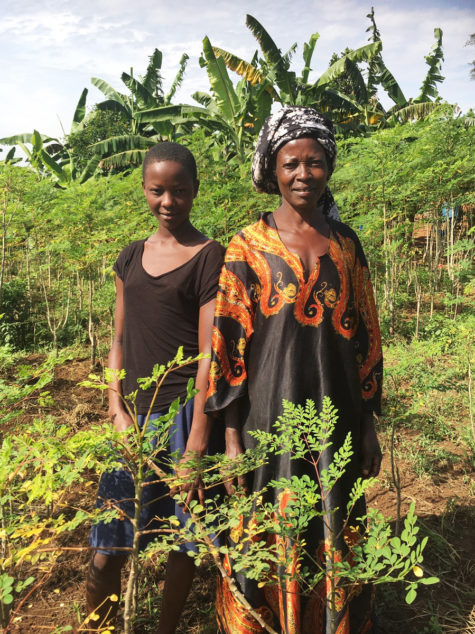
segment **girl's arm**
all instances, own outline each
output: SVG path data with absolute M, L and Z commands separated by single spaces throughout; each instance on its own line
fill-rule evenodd
M 114 337 L 108 360 L 108 367 L 117 370 L 122 370 L 122 348 L 124 321 L 123 282 L 116 275 L 116 298 L 114 328 Z M 123 431 L 133 424 L 132 419 L 124 409 L 124 405 L 121 398 L 122 392 L 120 381 L 116 380 L 111 383 L 108 391 L 109 411 L 109 415 L 115 426 L 118 431 Z
M 195 386 L 199 391 L 194 398 L 193 418 L 190 432 L 181 464 L 184 466 L 178 470 L 178 475 L 186 478 L 188 471 L 185 465 L 188 460 L 205 454 L 207 448 L 212 427 L 212 419 L 204 411 L 208 382 L 208 377 L 210 366 L 210 358 L 206 358 L 199 361 L 198 370 L 195 381 Z M 215 306 L 216 300 L 214 299 L 201 306 L 199 314 L 198 337 L 199 352 L 205 354 L 211 354 L 211 340 Z M 187 492 L 185 505 L 189 504 L 197 492 L 200 502 L 204 503 L 204 492 L 199 474 L 193 482 L 188 482 L 180 487 L 181 492 Z M 178 489 L 172 488 L 172 495 L 176 493 Z
M 199 361 L 198 370 L 195 382 L 195 387 L 199 390 L 194 399 L 194 411 L 190 433 L 186 447 L 185 453 L 192 452 L 202 455 L 206 452 L 212 427 L 212 419 L 204 413 L 204 406 L 206 398 L 210 365 L 210 358 L 206 358 Z M 199 353 L 206 354 L 210 354 L 211 350 L 211 339 L 216 299 L 214 299 L 201 306 L 199 314 L 198 339 Z

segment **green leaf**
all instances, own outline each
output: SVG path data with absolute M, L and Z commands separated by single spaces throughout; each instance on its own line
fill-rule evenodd
M 227 73 L 225 64 L 223 58 L 216 58 L 212 47 L 208 37 L 203 38 L 203 51 L 206 61 L 206 67 L 212 90 L 215 96 L 219 111 L 223 117 L 229 124 L 234 125 L 235 121 L 240 109 L 239 105 L 239 101 L 231 81 Z
M 401 106 L 405 105 L 407 101 L 403 93 L 401 88 L 392 74 L 385 65 L 381 57 L 374 61 L 378 68 L 379 74 L 379 81 L 388 95 L 397 105 Z
M 152 146 L 155 142 L 153 138 L 130 134 L 128 135 L 119 135 L 96 143 L 91 147 L 95 148 L 98 153 L 104 154 L 110 152 L 120 152 L 138 149 L 147 149 Z
M 145 107 L 153 105 L 156 101 L 152 93 L 147 90 L 137 79 L 125 72 L 122 72 L 121 78 L 124 83 L 129 89 L 139 103 L 141 102 L 142 106 Z
M 164 99 L 164 104 L 170 104 L 178 88 L 182 84 L 186 68 L 189 57 L 185 52 L 181 58 L 179 64 L 179 69 L 175 77 L 169 90 Z
M 221 57 L 224 61 L 227 67 L 241 76 L 252 85 L 255 85 L 263 82 L 264 76 L 260 70 L 248 62 L 233 54 L 218 47 L 214 46 L 212 47 L 216 57 Z
M 333 64 L 323 73 L 313 87 L 320 88 L 325 85 L 344 74 L 346 70 L 346 63 L 347 59 L 353 62 L 357 62 L 366 61 L 370 59 L 380 52 L 382 46 L 381 42 L 379 41 L 363 46 L 343 56 Z
M 24 134 L 19 134 L 9 137 L 5 137 L 0 139 L 0 144 L 5 145 L 18 145 L 28 143 L 32 143 L 33 133 L 22 133 Z M 40 135 L 44 141 L 50 138 L 44 135 Z M 35 131 L 37 135 L 39 133 Z
M 162 81 L 160 71 L 162 64 L 163 57 L 162 53 L 159 49 L 155 48 L 149 59 L 149 63 L 143 81 L 143 86 L 150 94 L 154 94 L 156 92 L 163 93 L 162 86 Z
M 294 102 L 296 97 L 296 80 L 295 73 L 288 71 L 288 60 L 286 60 L 277 46 L 269 34 L 260 22 L 252 16 L 248 14 L 246 17 L 246 25 L 259 42 L 266 61 L 275 74 L 275 82 L 281 91 L 281 101 Z M 295 48 L 296 44 L 294 44 L 291 49 Z
M 416 101 L 425 102 L 431 97 L 436 98 L 438 95 L 438 89 L 436 84 L 442 82 L 445 78 L 440 74 L 441 68 L 441 64 L 444 59 L 443 55 L 442 40 L 443 31 L 439 28 L 434 28 L 434 34 L 436 41 L 432 48 L 432 52 L 425 58 L 429 68 L 420 90 L 420 94 Z
M 78 101 L 73 117 L 71 128 L 71 133 L 77 132 L 86 115 L 86 101 L 88 92 L 88 88 L 84 88 Z
M 302 71 L 301 80 L 303 83 L 307 83 L 309 74 L 311 70 L 310 66 L 315 47 L 318 40 L 320 36 L 318 32 L 312 34 L 310 38 L 308 43 L 304 43 L 303 58 L 305 66 Z
M 405 600 L 407 604 L 412 604 L 417 596 L 417 592 L 415 588 L 416 587 L 411 587 L 407 593 L 405 597 Z
M 424 585 L 432 585 L 440 582 L 440 579 L 436 577 L 429 577 L 425 578 L 421 578 L 418 582 Z
M 66 173 L 63 169 L 45 150 L 41 149 L 40 152 L 40 157 L 45 166 L 52 172 L 56 175 L 60 183 L 64 183 L 68 181 L 68 177 Z
M 116 91 L 109 83 L 101 79 L 93 77 L 90 82 L 103 93 L 108 99 L 116 102 L 125 108 L 125 105 L 123 100 L 123 96 Z
M 101 160 L 101 154 L 96 154 L 91 157 L 86 165 L 79 178 L 79 183 L 81 184 L 85 182 L 92 177 L 96 170 Z
M 37 130 L 34 130 L 33 135 L 32 133 L 31 141 L 34 151 L 38 153 L 43 147 L 43 142 L 41 136 Z

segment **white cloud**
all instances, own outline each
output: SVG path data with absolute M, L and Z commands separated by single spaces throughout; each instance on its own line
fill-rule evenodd
M 204 35 L 208 35 L 213 43 L 249 60 L 259 45 L 245 23 L 246 13 L 250 13 L 260 21 L 280 48 L 285 52 L 295 41 L 300 45 L 291 66 L 298 71 L 302 68 L 302 45 L 316 30 L 321 34 L 314 53 L 312 78 L 316 79 L 326 68 L 333 52 L 340 52 L 347 46 L 355 48 L 367 42 L 369 21 L 366 16 L 372 3 L 362 0 L 334 0 L 330 3 L 322 0 L 236 0 L 231 4 L 226 0 L 200 3 L 196 0 L 182 0 L 179 4 L 164 0 L 74 0 L 43 0 L 40 6 L 36 0 L 6 3 L 0 25 L 0 41 L 3 59 L 8 59 L 3 78 L 3 98 L 0 104 L 0 137 L 36 128 L 46 132 L 60 134 L 56 113 L 68 124 L 83 86 L 90 87 L 89 105 L 102 98 L 102 94 L 90 85 L 90 76 L 99 76 L 122 91 L 121 73 L 133 66 L 135 74 L 143 74 L 154 47 L 158 47 L 164 53 L 162 73 L 166 90 L 175 76 L 182 53 L 187 52 L 190 56 L 183 84 L 177 95 L 177 100 L 191 102 L 190 94 L 196 90 L 210 91 L 207 76 L 197 63 Z M 375 0 L 375 16 L 384 43 L 383 58 L 401 85 L 406 96 L 416 96 L 427 70 L 424 58 L 434 42 L 433 28 L 442 27 L 445 58 L 442 74 L 447 77 L 439 90 L 448 101 L 459 101 L 465 110 L 473 103 L 473 84 L 469 79 L 469 62 L 474 58 L 474 48 L 464 46 L 470 33 L 475 31 L 475 12 L 465 0 L 456 0 L 449 4 L 441 0 L 400 0 L 398 4 L 388 0 Z

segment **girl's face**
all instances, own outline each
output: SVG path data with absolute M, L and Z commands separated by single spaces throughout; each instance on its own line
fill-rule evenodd
M 189 219 L 194 199 L 198 193 L 199 181 L 195 181 L 190 173 L 181 163 L 169 160 L 150 163 L 146 169 L 142 185 L 145 196 L 150 209 L 159 222 L 159 226 L 171 231 L 177 228 Z

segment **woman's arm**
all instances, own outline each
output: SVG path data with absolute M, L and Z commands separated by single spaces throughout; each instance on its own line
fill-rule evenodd
M 355 234 L 357 259 L 354 265 L 359 268 L 359 274 L 362 284 L 357 286 L 359 293 L 357 304 L 359 309 L 359 326 L 356 336 L 358 343 L 358 348 L 362 356 L 362 362 L 360 368 L 361 391 L 363 408 L 361 417 L 360 438 L 360 464 L 363 477 L 376 477 L 380 470 L 382 455 L 375 427 L 375 413 L 379 415 L 381 410 L 382 375 L 383 375 L 381 339 L 376 305 L 367 261 L 359 241 Z
M 224 411 L 225 425 L 225 432 L 226 456 L 231 459 L 235 458 L 244 451 L 242 443 L 241 428 L 241 424 L 239 418 L 239 400 L 234 400 L 228 405 Z M 234 494 L 236 485 L 245 490 L 247 489 L 247 481 L 244 474 L 232 480 L 224 480 L 224 486 L 229 496 Z
M 123 282 L 116 275 L 116 298 L 114 328 L 114 337 L 108 360 L 108 367 L 115 370 L 122 370 L 122 348 L 124 321 Z M 119 380 L 115 380 L 110 384 L 108 392 L 109 410 L 109 415 L 115 426 L 118 431 L 122 431 L 131 426 L 133 422 L 129 414 L 125 411 L 121 396 L 122 392 L 121 385 Z

